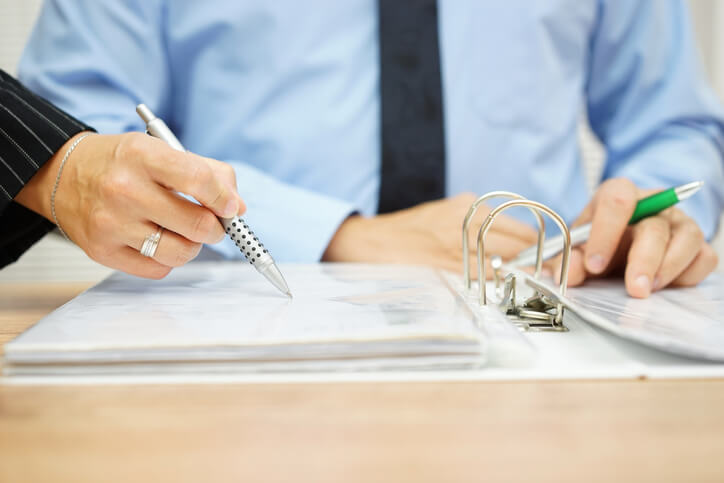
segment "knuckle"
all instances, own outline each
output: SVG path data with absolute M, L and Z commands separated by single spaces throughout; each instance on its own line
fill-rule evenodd
M 151 269 L 147 272 L 146 277 L 151 279 L 158 280 L 165 278 L 171 271 L 172 267 L 162 265 L 158 265 L 158 266 Z
M 625 178 L 613 178 L 602 183 L 599 189 L 598 196 L 600 203 L 607 205 L 610 209 L 614 209 L 618 211 L 625 210 L 629 210 L 633 211 L 637 198 L 637 190 L 635 185 L 629 180 Z
M 637 189 L 636 185 L 630 179 L 626 178 L 615 178 L 616 183 L 623 188 L 624 188 L 633 193 L 635 193 Z
M 214 188 L 212 197 L 214 198 L 210 200 L 210 207 L 216 207 L 221 208 L 226 206 L 227 202 L 231 199 L 230 192 L 221 185 L 214 186 Z
M 222 163 L 222 169 L 224 176 L 229 183 L 233 186 L 236 186 L 236 174 L 234 169 L 230 164 L 226 163 Z
M 102 197 L 106 199 L 111 198 L 114 194 L 115 187 L 114 182 L 114 178 L 110 173 L 105 173 L 98 181 L 98 186 Z
M 705 263 L 714 267 L 718 264 L 719 258 L 717 254 L 711 246 L 707 243 L 702 245 L 701 256 Z
M 91 212 L 88 219 L 89 233 L 89 237 L 92 239 L 102 233 L 106 233 L 109 228 L 113 226 L 114 219 L 110 212 L 104 209 L 96 209 Z
M 630 191 L 617 190 L 615 191 L 610 191 L 604 199 L 603 202 L 607 204 L 612 209 L 616 210 L 617 212 L 624 211 L 633 211 L 636 201 L 636 196 Z
M 136 188 L 129 175 L 125 172 L 121 170 L 113 170 L 109 173 L 106 173 L 100 180 L 100 189 L 102 194 L 105 199 L 112 199 L 121 198 L 126 199 L 131 198 Z
M 695 243 L 701 244 L 705 242 L 705 237 L 702 231 L 698 225 L 692 220 L 683 224 L 682 229 L 686 236 L 692 239 L 692 242 L 697 242 Z
M 195 218 L 191 232 L 191 238 L 195 241 L 203 241 L 212 238 L 214 229 L 218 224 L 218 220 L 211 212 L 204 210 Z
M 651 217 L 639 223 L 640 228 L 638 232 L 645 232 L 647 237 L 658 243 L 666 243 L 669 239 L 671 230 L 669 224 L 663 218 L 655 217 Z
M 187 263 L 195 258 L 198 254 L 201 248 L 201 244 L 189 242 L 185 242 L 177 249 L 174 262 L 174 266 L 181 266 Z
M 129 133 L 121 136 L 119 141 L 116 146 L 115 153 L 115 158 L 118 160 L 123 160 L 132 159 L 144 156 L 145 152 L 145 141 L 147 141 L 147 137 L 145 134 L 137 133 Z
M 212 180 L 213 176 L 211 168 L 206 163 L 198 162 L 194 164 L 194 168 L 191 177 L 192 181 L 192 185 L 197 193 L 206 187 Z
M 112 256 L 112 251 L 113 251 L 109 245 L 96 238 L 89 240 L 88 244 L 85 250 L 89 257 L 96 262 L 103 263 L 109 260 Z

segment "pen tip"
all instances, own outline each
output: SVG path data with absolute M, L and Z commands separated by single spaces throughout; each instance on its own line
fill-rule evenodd
M 290 299 L 293 299 L 293 297 L 290 291 L 287 291 L 286 294 Z
M 704 181 L 697 181 L 695 182 L 689 183 L 675 188 L 674 191 L 676 194 L 679 201 L 682 201 L 689 198 L 701 189 L 704 184 Z

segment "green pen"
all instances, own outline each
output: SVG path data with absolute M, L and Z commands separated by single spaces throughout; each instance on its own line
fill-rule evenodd
M 704 181 L 698 181 L 664 190 L 639 200 L 632 216 L 628 225 L 634 224 L 647 217 L 652 216 L 692 196 L 703 186 Z M 532 265 L 536 262 L 537 247 L 535 245 L 519 253 L 517 257 L 507 264 L 514 267 Z M 546 241 L 543 250 L 543 260 L 549 259 L 562 251 L 563 247 L 563 236 L 556 236 Z M 572 246 L 580 245 L 589 239 L 592 224 L 588 223 L 570 230 Z

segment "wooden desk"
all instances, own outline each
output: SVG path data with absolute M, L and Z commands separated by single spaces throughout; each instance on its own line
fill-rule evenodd
M 314 482 L 597 481 L 724 481 L 724 380 L 679 381 L 613 381 L 278 384 L 29 387 L 0 385 L 0 482 L 209 482 L 310 481 Z M 0 342 L 4 342 L 86 287 L 80 285 L 0 286 Z

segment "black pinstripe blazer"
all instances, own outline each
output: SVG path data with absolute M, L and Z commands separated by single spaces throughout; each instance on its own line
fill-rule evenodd
M 69 139 L 79 132 L 92 129 L 28 90 L 4 71 L 0 70 L 0 268 L 13 262 L 34 243 L 52 229 L 54 225 L 46 219 L 14 202 L 14 198 L 22 188 L 40 168 Z

